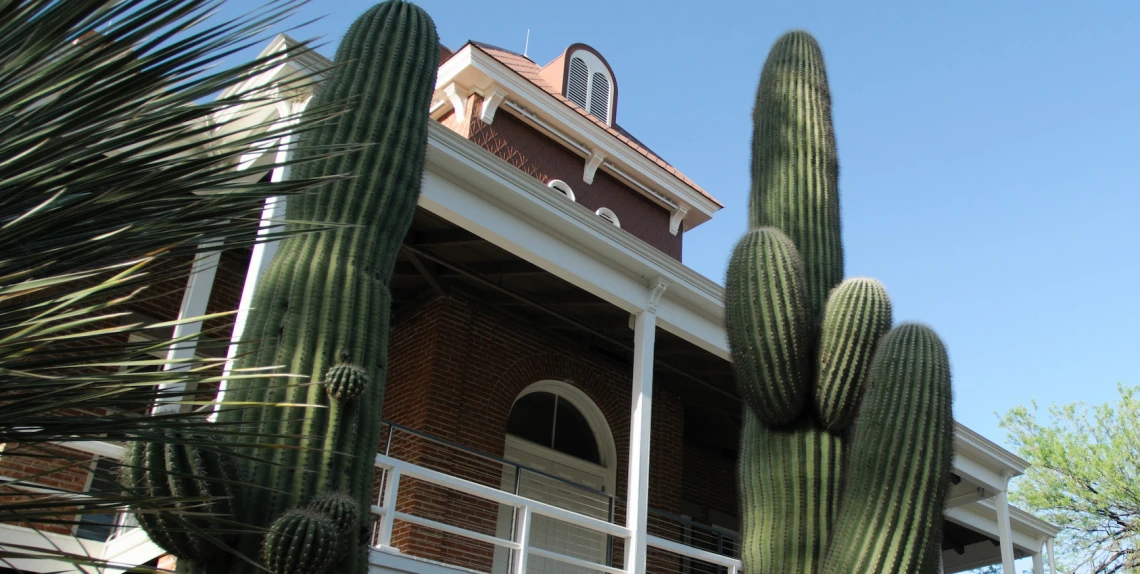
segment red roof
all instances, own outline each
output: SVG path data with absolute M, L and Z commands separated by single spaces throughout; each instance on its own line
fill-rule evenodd
M 618 127 L 609 125 L 593 116 L 563 95 L 558 88 L 550 85 L 540 74 L 541 67 L 525 56 L 491 45 L 470 41 L 469 44 L 487 54 L 508 67 L 533 84 L 551 95 L 628 146 L 659 166 L 685 184 L 722 208 L 721 203 L 677 169 L 635 139 L 629 136 Z

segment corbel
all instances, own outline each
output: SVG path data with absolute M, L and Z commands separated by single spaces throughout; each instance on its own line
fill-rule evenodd
M 587 184 L 592 184 L 596 171 L 606 158 L 605 154 L 597 150 L 593 150 L 588 158 L 587 157 L 583 174 L 583 181 Z

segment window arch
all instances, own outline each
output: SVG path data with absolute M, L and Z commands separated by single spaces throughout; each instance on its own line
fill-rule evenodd
M 552 179 L 546 184 L 553 189 L 562 193 L 572 201 L 577 201 L 574 192 L 568 184 L 562 180 L 558 179 Z
M 507 434 L 606 468 L 613 472 L 616 468 L 616 447 L 609 425 L 600 409 L 584 392 L 572 385 L 563 381 L 545 380 L 531 384 L 518 395 L 508 417 Z M 559 417 L 566 417 L 559 423 Z
M 620 228 L 621 227 L 619 219 L 613 211 L 604 207 L 600 207 L 595 214 L 608 221 L 616 227 Z
M 566 96 L 590 114 L 608 124 L 612 124 L 613 92 L 613 81 L 608 68 L 597 55 L 590 51 L 579 49 L 571 54 L 566 83 Z

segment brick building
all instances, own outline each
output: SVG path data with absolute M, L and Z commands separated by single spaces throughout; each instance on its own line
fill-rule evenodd
M 600 53 L 585 44 L 573 44 L 544 67 L 518 54 L 474 41 L 453 51 L 443 48 L 432 112 L 422 196 L 392 282 L 393 312 L 387 393 L 378 462 L 373 563 L 375 572 L 619 572 L 717 572 L 737 569 L 739 519 L 735 468 L 742 407 L 732 376 L 723 324 L 723 288 L 681 263 L 684 233 L 709 221 L 722 205 L 618 124 L 618 77 Z M 947 507 L 943 558 L 947 573 L 1034 555 L 1036 572 L 1057 529 L 1005 503 L 1007 481 L 1025 470 L 1025 462 L 959 424 L 955 438 L 954 486 Z M 137 312 L 158 320 L 248 306 L 254 287 L 276 248 L 273 244 L 201 258 L 181 297 L 153 302 Z M 49 534 L 107 557 L 146 563 L 161 552 L 126 523 L 90 529 L 81 543 L 61 533 Z M 241 169 L 278 181 L 287 174 L 262 167 L 288 151 L 289 140 L 274 149 L 253 150 Z M 259 81 L 272 82 L 298 68 L 322 69 L 329 63 L 311 53 Z M 285 109 L 253 110 L 267 119 L 304 110 L 309 95 L 301 94 Z M 48 486 L 82 492 L 90 476 L 74 473 Z M 239 338 L 246 318 L 242 310 L 233 324 L 206 325 Z M 0 452 L 0 473 L 17 478 L 36 470 L 10 467 Z M 98 446 L 76 456 L 115 457 L 117 446 Z M 1 525 L 0 535 L 35 538 L 18 525 Z M 281 35 L 263 53 L 274 54 L 293 41 Z M 266 204 L 265 219 L 282 215 L 280 201 Z

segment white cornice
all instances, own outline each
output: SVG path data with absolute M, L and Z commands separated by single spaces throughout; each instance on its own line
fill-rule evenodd
M 1013 476 L 1021 476 L 1031 464 L 1016 455 L 960 423 L 955 422 L 955 452 L 964 454 L 969 453 L 978 455 L 992 461 L 991 466 L 997 466 L 993 469 L 998 475 L 1006 474 Z
M 660 321 L 665 325 L 676 320 L 677 335 L 723 358 L 729 358 L 723 330 L 723 305 L 724 291 L 721 286 L 627 232 L 615 227 L 582 206 L 566 198 L 472 142 L 439 124 L 430 124 L 429 129 L 428 170 L 444 174 L 467 190 L 503 207 L 582 253 L 588 259 L 604 263 L 611 271 L 621 274 L 638 286 L 638 294 L 624 297 L 611 293 L 595 293 L 629 313 L 645 311 L 645 288 L 660 277 L 671 285 L 660 301 Z
M 596 151 L 606 156 L 607 160 L 621 170 L 629 172 L 642 185 L 663 195 L 676 204 L 681 202 L 692 206 L 685 219 L 685 229 L 691 229 L 710 219 L 720 206 L 620 140 L 491 56 L 468 43 L 440 67 L 437 82 L 436 100 L 442 99 L 444 88 L 452 83 L 458 83 L 477 93 L 486 94 L 496 88 L 506 93 L 507 97 L 517 100 L 539 119 L 573 139 L 585 142 L 587 156 Z

